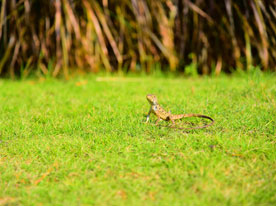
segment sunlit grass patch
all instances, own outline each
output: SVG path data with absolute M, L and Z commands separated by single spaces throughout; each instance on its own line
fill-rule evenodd
M 159 78 L 151 77 L 119 80 L 113 81 L 97 81 L 96 77 L 76 78 L 69 81 L 46 79 L 42 81 L 36 80 L 12 81 L 0 80 L 0 205 L 76 205 L 223 205 L 274 205 L 276 201 L 276 172 L 275 151 L 276 81 L 275 76 L 263 75 L 260 76 L 238 76 L 214 78 Z M 145 115 L 148 111 L 149 105 L 145 97 L 148 93 L 156 94 L 161 105 L 175 114 L 186 113 L 196 113 L 205 114 L 214 118 L 216 122 L 209 128 L 187 132 L 153 125 L 157 117 L 151 116 L 150 124 L 145 124 Z M 188 118 L 178 124 L 193 126 L 203 122 Z M 161 122 L 163 126 L 169 122 Z

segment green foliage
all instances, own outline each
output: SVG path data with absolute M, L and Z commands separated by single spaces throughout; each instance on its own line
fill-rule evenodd
M 7 75 L 13 77 L 17 75 L 28 75 L 37 69 L 36 74 L 55 76 L 61 75 L 68 78 L 73 72 L 98 72 L 102 70 L 108 72 L 118 71 L 131 72 L 151 72 L 157 62 L 162 66 L 162 70 L 177 71 L 192 74 L 210 74 L 214 66 L 216 76 L 222 71 L 229 72 L 231 68 L 240 68 L 248 71 L 252 66 L 261 65 L 262 70 L 276 70 L 276 18 L 275 1 L 238 0 L 210 1 L 181 0 L 177 1 L 167 0 L 134 0 L 130 1 L 124 0 L 119 1 L 109 0 L 53 0 L 49 1 L 11 0 L 1 0 L 0 7 L 0 75 Z M 189 59 L 189 54 L 194 54 L 193 59 Z M 21 69 L 26 67 L 23 73 Z
M 189 56 L 192 61 L 189 65 L 186 66 L 184 70 L 186 72 L 184 73 L 193 77 L 199 76 L 198 75 L 198 70 L 197 72 L 198 65 L 197 65 L 195 60 L 195 56 L 194 54 L 190 54 Z
M 24 80 L 20 81 L 0 80 L 0 204 L 9 205 L 180 205 L 275 205 L 276 184 L 275 122 L 276 110 L 276 76 L 255 73 L 250 76 L 241 73 L 231 77 L 195 78 L 185 79 L 181 78 L 131 77 L 94 77 L 75 79 L 66 82 L 50 79 Z M 190 112 L 206 114 L 214 118 L 216 122 L 212 127 L 187 133 L 153 125 L 155 117 L 151 117 L 149 125 L 144 123 L 149 106 L 145 98 L 146 93 L 154 93 L 158 96 L 160 104 L 174 113 Z

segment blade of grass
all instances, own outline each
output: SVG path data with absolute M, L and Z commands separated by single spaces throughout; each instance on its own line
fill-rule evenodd
M 268 48 L 267 50 L 268 44 L 267 37 L 266 28 L 262 14 L 259 6 L 257 1 L 255 0 L 253 4 L 253 1 L 250 1 L 251 5 L 257 25 L 260 35 L 262 46 L 259 47 L 259 52 L 263 66 L 265 70 L 268 68 L 269 55 L 268 54 Z
M 55 25 L 56 43 L 56 64 L 55 68 L 53 72 L 53 75 L 54 77 L 57 76 L 60 71 L 62 64 L 62 56 L 61 45 L 60 40 L 61 42 L 60 31 L 61 23 L 62 19 L 61 12 L 61 4 L 60 0 L 55 0 Z
M 14 36 L 11 36 L 9 40 L 8 46 L 3 56 L 0 61 L 0 75 L 2 72 L 3 68 L 5 64 L 8 60 L 10 56 L 10 55 L 15 43 L 15 39 L 16 40 Z
M 114 39 L 112 34 L 107 24 L 106 19 L 102 12 L 101 12 L 99 7 L 97 3 L 93 3 L 94 8 L 97 15 L 100 21 L 104 31 L 111 46 L 118 62 L 120 66 L 121 64 L 122 66 L 122 60 L 123 62 L 122 56 L 119 51 L 117 44 Z
M 93 22 L 93 25 L 95 29 L 99 42 L 101 50 L 101 57 L 105 66 L 107 71 L 110 72 L 112 69 L 108 59 L 108 52 L 104 38 L 103 33 L 101 29 L 100 25 L 97 18 L 96 17 L 88 1 L 87 0 L 83 0 L 83 3 L 86 8 L 87 12 L 87 15 L 89 19 Z
M 6 4 L 6 0 L 2 0 L 1 6 L 0 21 L 0 39 L 1 41 L 2 33 L 2 28 L 4 24 L 5 18 L 5 12 Z

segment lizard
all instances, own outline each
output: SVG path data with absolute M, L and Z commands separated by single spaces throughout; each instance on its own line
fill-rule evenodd
M 167 121 L 171 121 L 175 126 L 175 120 L 176 120 L 189 117 L 197 117 L 204 118 L 208 119 L 212 121 L 210 124 L 199 127 L 189 128 L 178 128 L 181 129 L 199 129 L 211 126 L 214 122 L 214 120 L 210 117 L 205 115 L 197 114 L 192 114 L 194 113 L 188 114 L 175 114 L 177 115 L 171 114 L 170 110 L 169 112 L 168 112 L 163 109 L 158 103 L 157 98 L 154 94 L 148 94 L 146 97 L 150 105 L 150 109 L 147 115 L 146 124 L 149 120 L 151 112 L 152 113 L 156 115 L 158 119 L 156 120 L 155 124 L 158 125 L 158 123 L 161 119 Z M 172 128 L 174 128 L 173 126 Z

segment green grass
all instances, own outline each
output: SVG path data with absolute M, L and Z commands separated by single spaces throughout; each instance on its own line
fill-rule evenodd
M 11 80 L 0 80 L 0 205 L 210 205 L 276 205 L 276 76 L 260 74 L 213 78 L 172 78 L 154 77 L 113 79 L 113 82 L 97 81 L 95 77 L 76 78 L 68 81 L 47 79 L 43 81 L 35 80 L 9 81 Z M 186 132 L 154 126 L 155 117 L 151 115 L 151 124 L 144 123 L 149 106 L 145 98 L 147 93 L 153 93 L 158 96 L 160 104 L 173 113 L 199 113 L 209 115 L 215 119 L 215 125 L 207 129 Z

